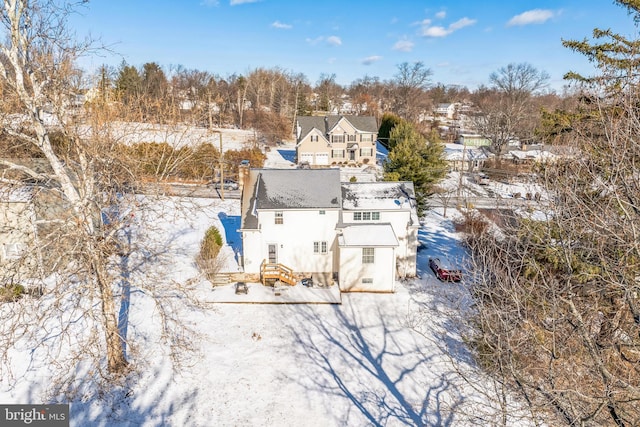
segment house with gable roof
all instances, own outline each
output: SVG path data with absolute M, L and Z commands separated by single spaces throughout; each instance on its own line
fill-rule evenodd
M 312 166 L 324 166 L 340 164 L 374 164 L 376 157 L 376 144 L 378 128 L 374 117 L 367 116 L 328 115 L 330 116 L 301 116 L 297 118 L 296 135 L 297 140 L 296 149 L 296 156 L 298 164 L 305 162 Z
M 241 213 L 241 228 L 243 251 L 242 264 L 245 273 L 264 276 L 271 269 L 281 269 L 295 279 L 286 282 L 292 284 L 302 277 L 313 277 L 315 282 L 327 284 L 338 282 L 341 291 L 394 292 L 397 277 L 411 277 L 416 275 L 417 232 L 419 227 L 413 185 L 409 182 L 381 182 L 341 183 L 339 169 L 250 169 L 243 185 Z

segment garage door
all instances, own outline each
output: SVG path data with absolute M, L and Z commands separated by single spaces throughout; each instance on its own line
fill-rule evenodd
M 316 159 L 315 164 L 318 165 L 328 165 L 329 163 L 329 157 L 327 153 L 323 154 L 317 153 L 316 155 Z
M 301 153 L 299 154 L 298 163 L 307 162 L 310 164 L 314 164 L 313 163 L 314 158 L 313 153 Z

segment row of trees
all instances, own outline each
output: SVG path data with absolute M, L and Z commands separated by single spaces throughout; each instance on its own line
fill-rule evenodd
M 467 113 L 472 119 L 469 125 L 494 141 L 496 151 L 500 151 L 510 139 L 516 138 L 524 141 L 538 140 L 545 135 L 536 134 L 542 108 L 552 110 L 571 97 L 558 95 L 547 91 L 548 75 L 529 64 L 510 64 L 489 75 L 489 84 L 470 92 L 466 87 L 433 85 L 430 79 L 432 72 L 421 62 L 399 64 L 395 76 L 386 82 L 370 75 L 356 80 L 346 87 L 337 84 L 335 74 L 322 74 L 314 85 L 310 84 L 305 75 L 280 69 L 257 68 L 242 75 L 234 74 L 225 78 L 203 71 L 176 67 L 166 71 L 156 63 L 147 63 L 138 68 L 123 62 L 118 69 L 102 66 L 90 86 L 95 88 L 90 94 L 90 99 L 118 101 L 124 105 L 117 107 L 120 115 L 135 113 L 143 120 L 162 122 L 169 120 L 180 120 L 203 126 L 233 126 L 258 129 L 269 142 L 292 137 L 297 116 L 339 111 L 349 102 L 348 111 L 353 114 L 374 116 L 380 121 L 384 112 L 391 112 L 416 125 L 429 119 L 438 103 L 458 101 L 474 107 Z M 437 128 L 439 123 L 433 120 L 420 125 L 423 131 L 426 127 Z

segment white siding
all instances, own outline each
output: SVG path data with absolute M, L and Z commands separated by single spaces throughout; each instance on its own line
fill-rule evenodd
M 395 253 L 394 248 L 390 248 L 378 247 L 374 248 L 375 263 L 369 264 L 362 264 L 362 248 L 354 247 L 344 247 L 340 249 L 340 267 L 339 282 L 341 291 L 350 292 L 393 292 L 395 289 L 395 278 L 394 274 L 395 268 Z M 363 279 L 372 279 L 373 283 L 363 283 Z
M 245 273 L 258 273 L 261 262 L 268 257 L 268 244 L 277 244 L 278 262 L 291 268 L 297 273 L 332 273 L 337 271 L 336 252 L 336 235 L 335 228 L 338 221 L 338 210 L 324 210 L 325 214 L 320 214 L 320 210 L 308 209 L 310 210 L 282 210 L 282 224 L 275 224 L 275 211 L 260 211 L 258 214 L 261 232 L 251 233 L 245 233 L 246 242 L 243 242 L 245 255 Z M 315 254 L 313 243 L 327 241 L 327 254 Z

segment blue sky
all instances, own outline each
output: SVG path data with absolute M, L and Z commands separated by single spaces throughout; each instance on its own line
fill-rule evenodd
M 407 0 L 386 1 L 372 0 L 93 0 L 72 19 L 71 24 L 79 36 L 90 34 L 101 39 L 115 54 L 83 59 L 82 66 L 90 70 L 102 64 L 119 65 L 123 59 L 132 66 L 154 61 L 166 68 L 178 65 L 191 69 L 205 70 L 224 78 L 234 73 L 244 74 L 258 67 L 281 69 L 305 74 L 312 85 L 321 74 L 335 74 L 337 83 L 346 85 L 366 75 L 386 80 L 394 77 L 399 63 L 421 61 L 432 71 L 431 83 L 458 84 L 473 89 L 487 82 L 490 73 L 510 63 L 527 62 L 551 75 L 551 88 L 560 90 L 563 84 L 562 75 L 570 70 L 588 73 L 593 69 L 582 56 L 562 47 L 561 39 L 582 39 L 590 36 L 594 28 L 609 28 L 626 36 L 638 35 L 625 9 L 608 0 L 548 0 L 544 1 L 462 0 L 455 1 Z

